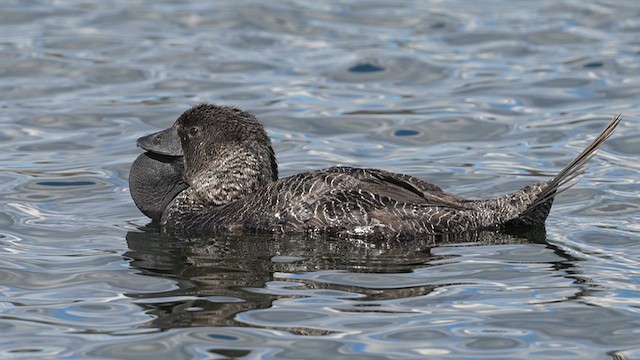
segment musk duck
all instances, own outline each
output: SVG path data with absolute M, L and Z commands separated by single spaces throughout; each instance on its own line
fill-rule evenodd
M 202 104 L 183 112 L 170 128 L 138 139 L 136 144 L 146 151 L 133 163 L 130 175 L 130 190 L 135 203 L 144 214 L 160 224 L 163 229 L 173 233 L 194 234 L 245 233 L 310 233 L 352 237 L 357 236 L 384 238 L 462 233 L 471 230 L 500 229 L 544 224 L 556 194 L 570 187 L 570 181 L 584 172 L 584 166 L 595 154 L 598 148 L 610 137 L 621 120 L 620 116 L 614 117 L 601 133 L 573 160 L 552 179 L 527 186 L 512 193 L 486 200 L 468 199 L 447 193 L 437 186 L 412 176 L 372 168 L 334 167 L 306 172 L 278 179 L 278 167 L 271 141 L 262 124 L 254 115 L 234 107 Z

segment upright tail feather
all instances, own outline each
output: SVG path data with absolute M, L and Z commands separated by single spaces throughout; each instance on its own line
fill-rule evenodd
M 575 184 L 569 184 L 569 182 L 585 172 L 585 165 L 590 159 L 594 157 L 598 150 L 607 139 L 611 136 L 622 119 L 622 115 L 616 115 L 609 123 L 599 135 L 574 159 L 551 180 L 543 184 L 540 191 L 536 197 L 518 217 L 511 221 L 519 223 L 542 223 L 546 218 L 551 207 L 554 198 L 557 194 L 566 190 Z

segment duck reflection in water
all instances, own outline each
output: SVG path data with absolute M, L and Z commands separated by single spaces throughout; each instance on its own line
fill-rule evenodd
M 522 245 L 545 242 L 544 227 L 536 227 L 518 235 L 485 231 L 468 233 L 454 237 L 441 236 L 409 239 L 405 241 L 387 240 L 346 239 L 293 235 L 225 235 L 202 237 L 186 237 L 159 233 L 157 225 L 150 225 L 137 232 L 129 232 L 126 237 L 129 249 L 124 256 L 131 260 L 131 265 L 146 275 L 174 279 L 178 288 L 167 292 L 127 294 L 141 300 L 140 304 L 159 317 L 148 326 L 164 329 L 182 327 L 222 325 L 227 326 L 242 326 L 247 325 L 236 319 L 237 314 L 249 310 L 270 308 L 274 300 L 293 296 L 266 290 L 272 281 L 289 281 L 294 293 L 299 294 L 305 289 L 312 291 L 329 289 L 352 294 L 364 303 L 378 300 L 408 298 L 426 295 L 442 285 L 409 286 L 394 288 L 372 286 L 367 288 L 302 280 L 288 279 L 286 274 L 331 271 L 355 273 L 385 273 L 390 274 L 409 273 L 419 268 L 434 266 L 453 256 L 435 255 L 430 251 L 437 246 L 458 246 Z M 286 329 L 295 333 L 321 334 L 310 329 Z

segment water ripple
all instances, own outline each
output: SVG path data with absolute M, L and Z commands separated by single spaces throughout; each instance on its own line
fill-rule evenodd
M 294 359 L 385 358 L 640 358 L 638 334 L 640 284 L 639 134 L 638 7 L 636 1 L 594 2 L 558 1 L 520 2 L 414 1 L 256 2 L 165 2 L 108 0 L 101 2 L 7 2 L 0 13 L 0 108 L 0 202 L 0 358 L 290 358 Z M 233 104 L 255 113 L 268 127 L 284 175 L 338 164 L 381 168 L 416 175 L 469 198 L 495 196 L 550 177 L 575 156 L 614 114 L 624 114 L 623 123 L 574 187 L 558 196 L 545 228 L 522 234 L 484 233 L 400 243 L 270 236 L 176 238 L 162 234 L 134 207 L 128 192 L 128 170 L 138 151 L 135 138 L 170 125 L 188 106 L 205 101 Z

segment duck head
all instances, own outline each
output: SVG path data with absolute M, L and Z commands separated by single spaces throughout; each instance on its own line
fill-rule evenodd
M 160 154 L 184 157 L 184 169 L 181 177 L 194 191 L 200 200 L 213 205 L 223 205 L 252 193 L 278 178 L 277 163 L 270 139 L 261 123 L 251 114 L 233 107 L 201 104 L 184 112 L 169 129 L 138 139 L 138 146 L 148 151 Z

